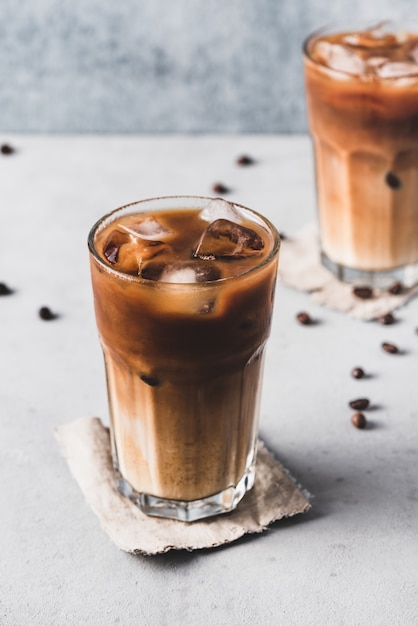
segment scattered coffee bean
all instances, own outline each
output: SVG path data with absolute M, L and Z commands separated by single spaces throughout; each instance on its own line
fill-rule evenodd
M 401 181 L 397 175 L 390 171 L 386 174 L 385 180 L 386 184 L 392 189 L 396 189 L 395 190 L 400 188 L 402 184 Z
M 46 306 L 44 306 L 40 308 L 38 313 L 40 318 L 45 321 L 50 321 L 55 319 L 59 316 L 58 315 L 52 312 L 50 308 Z
M 143 382 L 152 387 L 158 386 L 159 382 L 159 380 L 155 377 L 150 376 L 143 374 L 139 376 Z
M 287 238 L 286 234 L 282 232 L 279 232 L 279 236 L 282 242 L 283 241 L 287 239 Z
M 396 281 L 388 288 L 388 292 L 394 295 L 398 295 L 402 292 L 403 288 L 402 282 Z
M 10 155 L 14 153 L 15 151 L 15 150 L 11 145 L 7 144 L 2 144 L 0 148 L 1 153 L 4 155 Z
M 249 156 L 244 154 L 245 155 L 241 155 L 237 158 L 236 163 L 241 166 L 248 166 L 254 164 L 254 159 Z
M 304 325 L 308 325 L 312 324 L 312 319 L 310 315 L 306 312 L 300 312 L 296 315 L 296 319 L 300 324 Z
M 5 283 L 0 283 L 0 296 L 4 296 L 11 295 L 13 292 L 13 290 L 8 287 Z
M 349 402 L 349 406 L 353 409 L 358 411 L 365 410 L 369 407 L 370 401 L 368 398 L 359 398 Z
M 378 318 L 378 322 L 383 325 L 389 325 L 394 324 L 396 320 L 392 313 L 388 313 Z
M 399 353 L 399 349 L 395 344 L 387 342 L 383 342 L 382 345 L 382 349 L 386 352 L 391 354 L 395 354 Z
M 212 189 L 214 193 L 225 194 L 229 193 L 230 191 L 230 189 L 222 183 L 218 182 L 213 185 Z
M 360 367 L 356 367 L 352 369 L 351 374 L 353 378 L 358 379 L 364 378 L 365 374 L 364 370 Z
M 367 422 L 366 418 L 364 414 L 360 412 L 355 412 L 351 418 L 351 421 L 354 426 L 359 429 L 364 429 L 366 426 Z
M 370 287 L 364 286 L 354 286 L 352 291 L 355 296 L 362 299 L 369 299 L 373 297 L 373 291 Z

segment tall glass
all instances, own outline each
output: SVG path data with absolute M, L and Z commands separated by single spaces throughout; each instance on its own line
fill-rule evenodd
M 343 281 L 385 288 L 396 280 L 410 287 L 418 281 L 418 36 L 393 24 L 383 22 L 370 28 L 335 27 L 320 30 L 309 37 L 304 44 L 304 60 L 308 116 L 315 154 L 317 196 L 323 264 Z
M 230 204 L 245 233 L 256 233 L 263 243 L 246 258 L 246 254 L 222 257 L 222 251 L 195 256 L 189 250 L 184 272 L 165 278 L 164 267 L 172 261 L 183 244 L 176 242 L 177 234 L 196 243 L 210 223 L 199 218 L 203 211 L 213 208 L 213 200 L 197 197 L 167 197 L 142 201 L 117 210 L 104 217 L 93 226 L 88 239 L 96 316 L 106 369 L 110 415 L 112 449 L 119 489 L 147 514 L 190 521 L 232 510 L 253 485 L 264 350 L 269 335 L 279 250 L 279 236 L 273 225 L 263 217 L 244 207 Z M 163 224 L 156 242 L 146 238 L 142 255 L 135 257 L 137 223 Z M 236 246 L 230 220 L 217 220 L 224 229 L 219 245 Z M 118 245 L 126 247 L 125 269 L 117 267 Z M 173 217 L 182 215 L 180 233 L 176 233 Z M 196 262 L 198 269 L 195 280 L 187 277 Z M 199 247 L 209 245 L 202 238 Z

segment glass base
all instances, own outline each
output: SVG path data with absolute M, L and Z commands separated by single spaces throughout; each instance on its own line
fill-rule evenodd
M 418 283 L 418 263 L 390 270 L 380 271 L 366 271 L 347 267 L 334 262 L 323 252 L 321 252 L 321 260 L 323 265 L 337 277 L 340 281 L 359 286 L 367 286 L 379 289 L 386 289 L 391 286 L 395 282 L 400 282 L 405 287 L 409 288 Z
M 252 464 L 235 487 L 230 487 L 211 496 L 193 501 L 183 501 L 158 497 L 144 493 L 138 493 L 121 475 L 118 481 L 118 490 L 142 510 L 146 515 L 178 520 L 186 522 L 190 522 L 216 515 L 229 512 L 234 510 L 245 494 L 253 487 L 255 476 L 255 464 Z

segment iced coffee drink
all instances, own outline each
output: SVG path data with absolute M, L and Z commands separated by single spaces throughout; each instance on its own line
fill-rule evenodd
M 264 351 L 270 329 L 279 245 L 278 233 L 268 221 L 250 210 L 221 200 L 189 197 L 176 197 L 143 201 L 119 209 L 99 221 L 90 232 L 89 244 L 96 317 L 104 356 L 107 379 L 114 464 L 119 477 L 119 489 L 147 514 L 189 521 L 232 510 L 253 484 L 261 383 Z
M 365 30 L 324 30 L 312 35 L 305 44 L 304 57 L 308 114 L 315 154 L 317 193 L 323 263 L 343 281 L 385 287 L 396 279 L 409 286 L 418 281 L 418 35 L 387 23 L 382 23 Z

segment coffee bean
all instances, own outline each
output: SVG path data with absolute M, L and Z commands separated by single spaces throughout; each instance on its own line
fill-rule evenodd
M 351 373 L 352 377 L 356 379 L 360 379 L 364 377 L 365 375 L 365 374 L 364 370 L 360 367 L 356 367 L 352 369 Z
M 282 232 L 279 232 L 279 236 L 281 240 L 281 241 L 285 241 L 287 238 L 286 234 Z
M 354 426 L 359 429 L 364 429 L 366 426 L 367 422 L 366 418 L 364 414 L 360 412 L 355 412 L 351 418 L 351 421 Z
M 40 318 L 45 321 L 50 321 L 55 319 L 59 316 L 58 315 L 52 312 L 50 308 L 46 306 L 44 306 L 40 308 L 38 313 Z
M 296 315 L 296 319 L 300 324 L 304 325 L 308 325 L 312 324 L 312 319 L 310 315 L 306 312 L 300 312 Z
M 396 189 L 395 190 L 400 188 L 402 184 L 400 179 L 399 179 L 397 175 L 390 171 L 386 174 L 385 180 L 386 184 L 392 189 Z
M 352 291 L 355 296 L 361 299 L 369 299 L 373 297 L 373 291 L 370 287 L 364 286 L 354 286 Z
M 249 156 L 245 154 L 243 155 L 241 155 L 237 158 L 236 163 L 241 166 L 248 166 L 254 164 L 254 159 L 253 159 Z
M 158 386 L 159 382 L 159 380 L 155 377 L 150 376 L 143 374 L 141 374 L 140 377 L 143 382 L 152 387 Z
M 378 318 L 378 322 L 383 325 L 390 325 L 394 323 L 395 323 L 396 320 L 392 313 L 388 313 Z
M 8 287 L 5 283 L 0 283 L 0 296 L 4 296 L 11 295 L 13 292 L 13 290 Z
M 387 342 L 383 342 L 382 345 L 382 349 L 386 352 L 391 354 L 395 354 L 399 353 L 399 349 L 395 344 Z
M 0 148 L 1 153 L 4 155 L 10 155 L 14 153 L 15 151 L 15 150 L 11 145 L 7 144 L 2 144 Z
M 230 192 L 230 189 L 222 183 L 218 182 L 219 183 L 215 183 L 212 187 L 213 192 L 216 193 L 222 194 L 226 194 Z
M 367 409 L 371 401 L 367 398 L 359 398 L 349 402 L 349 406 L 353 409 L 359 411 Z
M 402 292 L 403 288 L 402 282 L 396 281 L 388 288 L 388 292 L 394 295 L 398 295 Z

